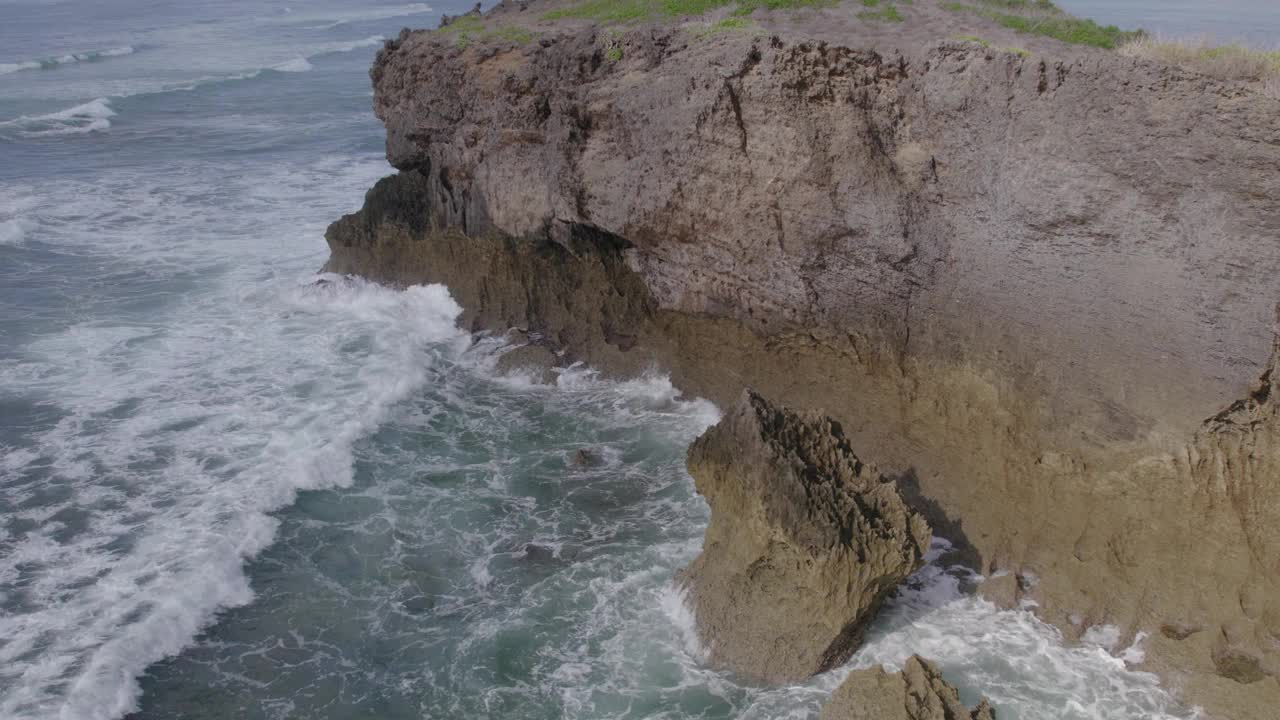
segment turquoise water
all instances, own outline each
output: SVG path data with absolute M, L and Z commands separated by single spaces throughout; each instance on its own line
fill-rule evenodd
M 791 688 L 753 688 L 708 667 L 670 575 L 696 554 L 708 513 L 683 469 L 683 449 L 717 414 L 708 403 L 685 399 L 661 376 L 617 384 L 577 367 L 549 386 L 492 374 L 500 341 L 471 338 L 453 325 L 460 309 L 439 286 L 396 291 L 338 276 L 317 286 L 326 223 L 357 208 L 365 188 L 390 170 L 382 157 L 382 131 L 371 114 L 367 67 L 381 39 L 465 4 L 211 1 L 190 7 L 139 0 L 100 2 L 0 2 L 0 718 L 810 718 L 845 670 Z M 899 663 L 913 651 L 936 659 L 969 696 L 988 693 L 1008 718 L 1184 717 L 1152 678 L 1130 666 L 1142 649 L 1110 647 L 1104 627 L 1093 644 L 1069 648 L 1027 612 L 999 612 L 958 592 L 960 572 L 932 565 L 898 596 L 850 667 Z M 590 448 L 602 462 L 586 469 L 570 462 L 579 448 Z

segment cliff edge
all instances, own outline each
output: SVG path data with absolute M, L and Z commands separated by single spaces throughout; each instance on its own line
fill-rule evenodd
M 841 422 L 852 443 L 900 482 L 937 531 L 970 548 L 979 567 L 1039 578 L 1023 595 L 1071 638 L 1100 623 L 1119 627 L 1125 642 L 1145 636 L 1146 665 L 1214 718 L 1269 718 L 1280 698 L 1280 489 L 1272 348 L 1274 310 L 1280 290 L 1280 102 L 1244 86 L 1112 53 L 1030 37 L 1024 54 L 950 39 L 962 31 L 1012 44 L 1008 30 L 916 0 L 897 24 L 864 19 L 860 2 L 785 12 L 755 11 L 747 25 L 725 25 L 727 7 L 703 17 L 613 26 L 553 14 L 574 2 L 507 3 L 460 29 L 402 33 L 381 51 L 372 71 L 375 110 L 387 127 L 388 158 L 401 171 L 371 189 L 363 209 L 330 227 L 331 268 L 394 283 L 446 282 L 474 329 L 530 328 L 565 355 L 619 374 L 659 365 L 683 388 L 728 406 L 747 385 L 790 407 L 823 410 Z

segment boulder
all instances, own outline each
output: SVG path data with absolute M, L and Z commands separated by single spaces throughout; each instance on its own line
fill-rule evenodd
M 690 445 L 687 467 L 712 511 L 701 554 L 677 575 L 695 614 L 698 634 L 715 664 L 757 681 L 786 684 L 843 664 L 861 642 L 865 629 L 883 601 L 907 576 L 921 566 L 931 535 L 925 519 L 906 506 L 895 485 L 855 456 L 838 423 L 816 412 L 798 413 L 775 406 L 748 389 L 720 421 Z
M 507 351 L 498 358 L 495 369 L 498 374 L 506 376 L 513 375 L 525 375 L 537 382 L 544 384 L 555 384 L 556 376 L 552 369 L 558 365 L 558 359 L 554 352 L 542 345 L 528 344 Z
M 879 667 L 854 672 L 839 686 L 821 712 L 819 720 L 995 720 L 997 714 L 985 698 L 971 710 L 960 701 L 957 690 L 943 679 L 937 666 L 927 660 L 914 655 L 905 662 L 902 672 L 890 673 Z

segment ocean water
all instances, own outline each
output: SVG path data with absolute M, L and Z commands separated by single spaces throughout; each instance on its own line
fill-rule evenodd
M 1125 29 L 1144 29 L 1161 37 L 1211 42 L 1215 44 L 1240 43 L 1264 50 L 1280 50 L 1280 2 L 1267 0 L 1055 0 L 1059 6 L 1078 16 L 1091 18 L 1102 24 L 1114 24 Z
M 492 373 L 502 342 L 468 336 L 453 325 L 460 309 L 440 285 L 395 291 L 352 278 L 315 276 L 326 257 L 325 224 L 358 206 L 365 188 L 386 172 L 380 126 L 371 115 L 367 68 L 379 42 L 405 25 L 427 26 L 467 5 L 227 0 L 196 3 L 0 1 L 0 719 L 211 718 L 810 718 L 849 668 L 901 663 L 913 651 L 935 659 L 970 700 L 985 692 L 1008 718 L 1183 718 L 1192 716 L 1137 667 L 1142 646 L 1116 647 L 1112 629 L 1096 628 L 1085 645 L 1069 646 L 1028 612 L 1001 612 L 958 591 L 965 571 L 932 563 L 903 588 L 849 667 L 787 689 L 753 687 L 708 667 L 671 574 L 696 554 L 708 513 L 683 468 L 684 446 L 717 417 L 716 407 L 683 396 L 662 376 L 607 383 L 579 366 L 548 386 Z M 586 447 L 602 461 L 584 469 L 571 460 Z

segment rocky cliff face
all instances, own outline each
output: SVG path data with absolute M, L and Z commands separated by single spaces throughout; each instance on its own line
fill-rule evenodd
M 719 423 L 706 431 L 689 449 L 688 466 L 697 488 L 712 508 L 701 554 L 679 574 L 679 582 L 687 589 L 701 639 L 713 661 L 750 678 L 773 683 L 796 682 L 844 663 L 860 644 L 866 627 L 886 597 L 910 574 L 921 567 L 931 536 L 925 519 L 906 507 L 895 485 L 856 457 L 837 423 L 816 413 L 799 414 L 774 406 L 754 392 L 745 391 Z
M 853 444 L 909 487 L 937 530 L 971 546 L 981 568 L 1040 578 L 1024 592 L 1071 637 L 1100 622 L 1119 626 L 1128 639 L 1146 631 L 1147 662 L 1213 716 L 1267 719 L 1280 698 L 1280 473 L 1269 368 L 1273 312 L 1280 286 L 1280 102 L 1240 87 L 1137 60 L 1040 41 L 1029 57 L 948 41 L 931 0 L 918 0 L 901 26 L 858 24 L 848 4 L 800 15 L 756 14 L 757 31 L 707 34 L 678 22 L 608 30 L 580 21 L 543 22 L 539 6 L 499 8 L 485 22 L 538 34 L 522 43 L 500 32 L 463 44 L 450 33 L 410 32 L 387 44 L 374 66 L 375 109 L 388 128 L 388 157 L 402 171 L 371 190 L 364 209 L 330 228 L 331 268 L 393 282 L 446 282 L 476 328 L 528 327 L 571 357 L 622 374 L 657 363 L 684 388 L 727 405 L 748 385 L 791 407 L 823 409 L 842 423 Z
M 973 710 L 964 706 L 956 689 L 945 681 L 936 665 L 918 656 L 908 658 L 901 672 L 889 673 L 880 667 L 854 672 L 837 689 L 820 714 L 821 720 L 995 720 L 997 715 L 984 698 Z

